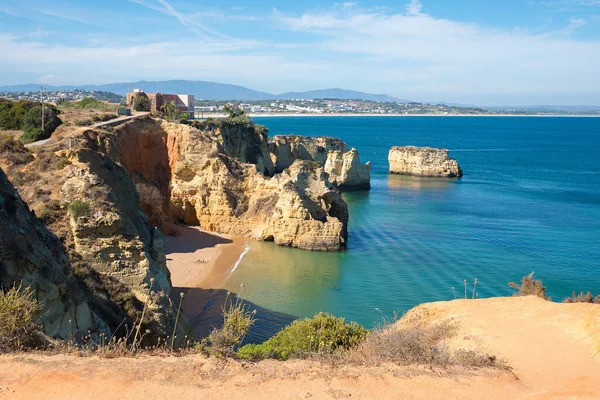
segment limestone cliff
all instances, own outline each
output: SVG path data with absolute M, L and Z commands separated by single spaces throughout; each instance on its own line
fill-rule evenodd
M 324 166 L 330 151 L 335 151 L 348 152 L 348 147 L 344 142 L 336 138 L 328 137 L 314 137 L 290 135 L 276 135 L 269 143 L 269 150 L 276 172 L 281 172 L 292 165 L 297 160 L 315 161 Z
M 142 322 L 142 329 L 148 329 L 152 332 L 145 336 L 145 344 L 156 344 L 158 338 L 172 335 L 175 325 L 176 308 L 169 298 L 171 285 L 160 231 L 149 226 L 146 216 L 141 207 L 140 196 L 134 183 L 124 168 L 108 156 L 90 148 L 86 133 L 77 132 L 76 136 L 69 137 L 73 150 L 59 150 L 69 146 L 61 141 L 52 150 L 42 151 L 35 159 L 21 166 L 14 166 L 12 173 L 21 194 L 40 218 L 64 243 L 76 278 L 80 284 L 90 309 L 103 320 L 117 337 L 121 337 L 139 321 L 144 307 L 148 307 Z M 190 338 L 192 333 L 185 317 L 178 320 L 176 346 L 183 343 L 187 334 Z
M 282 245 L 312 250 L 339 250 L 346 246 L 348 214 L 347 206 L 335 186 L 328 182 L 323 166 L 310 162 L 296 162 L 282 173 L 269 177 L 272 166 L 271 160 L 263 157 L 266 146 L 264 133 L 252 133 L 250 125 L 228 126 L 222 122 L 206 122 L 198 125 L 199 129 L 189 126 L 146 118 L 128 123 L 112 132 L 86 132 L 90 146 L 122 163 L 135 179 L 144 204 L 151 208 L 151 203 L 164 205 L 160 210 L 155 210 L 149 215 L 169 215 L 189 225 L 199 225 L 206 230 L 270 241 Z
M 4 173 L 0 168 L 0 287 L 7 288 L 16 285 L 31 288 L 42 308 L 39 314 L 40 322 L 45 333 L 53 337 L 64 338 L 87 334 L 88 330 L 96 331 L 105 327 L 104 322 L 91 311 L 83 291 L 73 273 L 70 263 L 60 242 L 32 213 L 8 180 Z
M 330 182 L 340 189 L 370 189 L 370 173 L 371 165 L 368 161 L 364 166 L 360 160 L 360 155 L 356 149 L 349 150 L 347 144 L 337 138 L 327 137 L 310 137 L 290 135 L 277 135 L 269 142 L 269 148 L 276 172 L 280 172 L 292 165 L 294 161 L 299 160 L 313 161 L 324 167 Z
M 371 166 L 370 162 L 361 165 L 360 156 L 357 150 L 353 148 L 345 153 L 341 151 L 330 151 L 324 166 L 325 171 L 329 176 L 329 181 L 343 190 L 370 189 L 370 174 Z
M 410 175 L 432 177 L 458 177 L 462 176 L 462 171 L 456 160 L 449 157 L 448 150 L 425 147 L 422 148 L 413 146 L 393 146 L 389 152 L 388 159 L 390 166 L 390 173 L 395 174 Z

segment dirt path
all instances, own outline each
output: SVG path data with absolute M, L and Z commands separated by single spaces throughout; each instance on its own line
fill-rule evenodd
M 547 302 L 537 298 L 496 298 L 492 299 L 432 303 L 420 306 L 410 313 L 410 317 L 432 322 L 448 318 L 459 327 L 458 335 L 447 343 L 452 347 L 483 349 L 504 358 L 511 364 L 518 379 L 512 373 L 495 370 L 453 370 L 449 371 L 381 365 L 376 367 L 334 366 L 305 361 L 245 363 L 234 361 L 225 362 L 196 355 L 181 357 L 146 357 L 113 359 L 83 358 L 67 355 L 16 355 L 0 357 L 0 399 L 154 399 L 175 398 L 179 400 L 206 398 L 221 399 L 414 399 L 600 399 L 600 306 L 588 304 L 560 304 Z

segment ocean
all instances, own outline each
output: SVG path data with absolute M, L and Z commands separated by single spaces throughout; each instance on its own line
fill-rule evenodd
M 348 250 L 337 253 L 322 253 L 279 247 L 271 243 L 248 241 L 249 251 L 224 285 L 257 307 L 257 326 L 250 341 L 264 340 L 294 318 L 309 317 L 323 310 L 370 327 L 385 318 L 392 319 L 395 312 L 400 315 L 419 303 L 467 297 L 509 296 L 514 292 L 507 284 L 533 272 L 544 284 L 553 300 L 561 301 L 573 291 L 585 290 L 600 294 L 600 118 L 532 117 L 277 117 L 254 119 L 270 128 L 270 134 L 323 135 L 337 137 L 359 150 L 362 162 L 372 161 L 372 190 L 343 193 L 350 212 Z M 449 148 L 451 157 L 457 159 L 464 172 L 462 179 L 413 178 L 388 174 L 387 153 L 392 145 L 410 145 Z

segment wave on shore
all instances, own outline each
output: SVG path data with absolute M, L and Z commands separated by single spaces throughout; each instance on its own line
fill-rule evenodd
M 245 244 L 245 249 L 240 256 L 238 260 L 235 264 L 232 270 L 231 270 L 230 274 L 236 271 L 236 270 L 241 263 L 246 254 L 250 251 L 251 247 L 247 241 Z

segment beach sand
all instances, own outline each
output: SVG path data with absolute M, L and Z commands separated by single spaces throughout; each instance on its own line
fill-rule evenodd
M 185 294 L 182 305 L 182 310 L 190 322 L 197 340 L 204 337 L 209 333 L 213 326 L 222 321 L 221 313 L 221 307 L 227 295 L 227 291 L 222 288 L 224 284 L 247 247 L 249 239 L 233 237 L 204 231 L 198 227 L 184 227 L 181 235 L 176 237 L 172 236 L 165 237 L 165 251 L 167 259 L 167 266 L 171 274 L 172 289 L 172 299 L 177 304 L 181 293 Z

